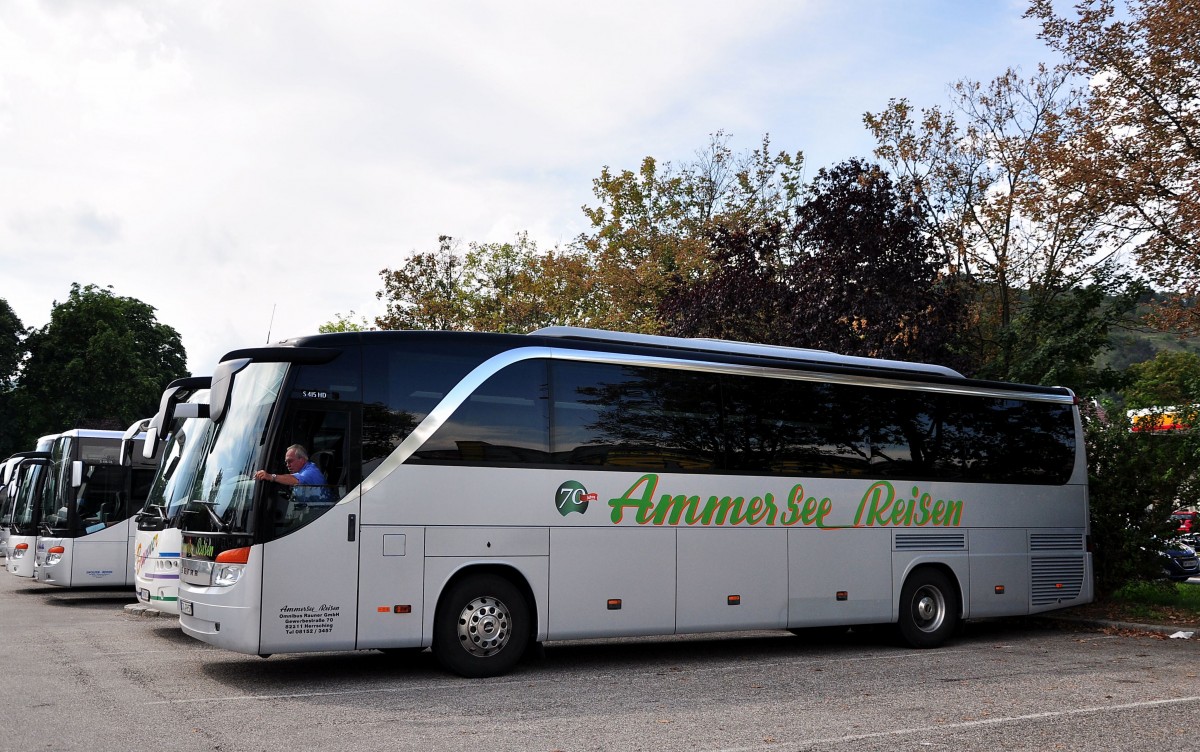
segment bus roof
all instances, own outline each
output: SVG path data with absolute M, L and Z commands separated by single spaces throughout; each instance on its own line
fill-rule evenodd
M 602 342 L 643 345 L 702 353 L 736 354 L 789 360 L 806 363 L 833 364 L 895 370 L 906 370 L 964 379 L 962 374 L 952 369 L 936 365 L 837 354 L 830 351 L 706 338 L 683 338 L 655 335 L 619 332 L 578 327 L 557 326 L 536 330 L 529 335 Z

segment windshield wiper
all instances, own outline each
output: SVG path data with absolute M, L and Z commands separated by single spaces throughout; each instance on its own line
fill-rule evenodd
M 223 520 L 220 516 L 216 514 L 214 508 L 218 502 L 214 501 L 207 501 L 195 500 L 195 503 L 202 505 L 209 515 L 218 532 L 227 533 L 231 531 L 231 525 Z

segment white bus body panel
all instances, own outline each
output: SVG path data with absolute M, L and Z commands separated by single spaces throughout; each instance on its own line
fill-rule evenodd
M 133 585 L 133 569 L 131 545 L 129 532 L 133 525 L 131 518 L 86 535 L 76 538 L 38 538 L 34 578 L 41 583 L 66 587 L 124 587 Z M 48 548 L 61 545 L 64 550 L 62 557 L 56 564 L 49 566 L 45 564 Z
M 6 563 L 6 568 L 8 572 L 20 577 L 32 578 L 34 574 L 37 540 L 37 536 L 10 535 Z M 26 547 L 23 554 L 17 553 L 17 547 L 23 543 Z
M 136 531 L 133 560 L 135 593 L 141 603 L 168 614 L 178 614 L 178 596 L 180 553 L 182 534 L 180 528 L 167 528 L 160 531 Z
M 359 501 L 349 496 L 319 518 L 281 540 L 254 547 L 263 551 L 262 571 L 263 587 L 260 653 L 323 650 L 351 650 L 355 648 L 359 569 Z M 354 532 L 353 540 L 349 540 L 351 528 Z
M 418 527 L 390 526 L 365 526 L 360 527 L 361 543 L 360 549 L 359 588 L 363 595 L 358 607 L 358 649 L 388 647 L 415 647 L 428 644 L 423 628 L 423 615 L 425 560 L 425 529 Z M 409 613 L 397 612 L 398 606 L 409 606 Z
M 887 529 L 847 528 L 821 529 L 803 528 L 788 531 L 788 565 L 789 578 L 788 627 L 802 627 L 875 623 L 889 621 L 894 610 L 891 546 L 891 532 Z M 839 599 L 838 593 L 845 593 L 844 599 Z
M 221 648 L 248 654 L 260 654 L 259 616 L 262 612 L 261 603 L 263 560 L 263 545 L 251 546 L 246 567 L 247 575 L 230 587 L 201 587 L 184 585 L 181 579 L 179 594 L 180 626 L 186 634 Z
M 550 583 L 548 639 L 569 639 L 625 635 L 672 634 L 675 630 L 676 590 L 676 538 L 674 529 L 650 529 L 556 528 L 551 531 Z M 608 599 L 621 599 L 620 610 L 608 610 Z

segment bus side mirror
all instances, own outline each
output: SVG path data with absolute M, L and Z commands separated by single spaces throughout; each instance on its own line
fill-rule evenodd
M 72 462 L 71 469 L 71 484 L 73 488 L 77 489 L 82 486 L 84 473 L 84 462 L 77 460 Z

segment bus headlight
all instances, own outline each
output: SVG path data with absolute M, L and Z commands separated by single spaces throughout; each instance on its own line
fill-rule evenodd
M 230 586 L 239 581 L 245 565 L 239 564 L 219 564 L 214 568 L 213 575 L 213 585 L 223 587 Z
M 65 549 L 63 546 L 53 546 L 48 549 L 44 564 L 44 566 L 49 567 L 55 565 L 62 559 Z

